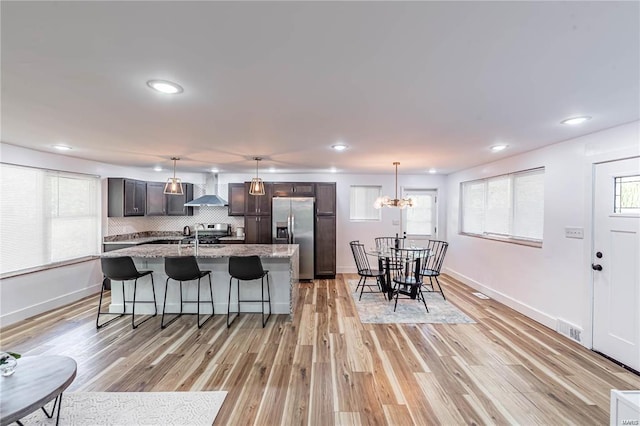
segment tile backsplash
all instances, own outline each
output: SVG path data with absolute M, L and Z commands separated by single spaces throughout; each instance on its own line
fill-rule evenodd
M 244 217 L 229 217 L 227 207 L 209 207 L 194 207 L 194 216 L 160 216 L 130 217 L 113 217 L 107 218 L 107 229 L 105 236 L 124 234 L 148 231 L 182 231 L 185 225 L 192 227 L 198 223 L 230 223 L 233 231 L 237 226 L 244 226 Z

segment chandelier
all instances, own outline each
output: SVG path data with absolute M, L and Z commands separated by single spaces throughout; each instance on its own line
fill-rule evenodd
M 258 165 L 262 158 L 260 157 L 253 157 L 256 162 L 256 177 L 252 179 L 250 186 L 249 193 L 251 195 L 256 195 L 260 196 L 265 195 L 265 190 L 264 183 L 260 177 L 259 179 L 258 170 Z
M 396 207 L 402 209 L 413 206 L 413 201 L 411 198 L 403 199 L 398 199 L 398 184 L 397 171 L 399 162 L 394 162 L 393 164 L 395 167 L 395 198 L 391 199 L 391 198 L 387 196 L 379 197 L 375 200 L 374 205 L 375 209 L 379 209 L 383 207 Z
M 171 195 L 183 195 L 183 190 L 180 178 L 176 178 L 176 161 L 181 158 L 175 157 L 171 157 L 174 163 L 173 168 L 173 178 L 168 178 L 167 182 L 164 188 L 164 194 Z

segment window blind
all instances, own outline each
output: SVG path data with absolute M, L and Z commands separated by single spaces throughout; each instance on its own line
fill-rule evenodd
M 494 177 L 461 183 L 461 232 L 476 235 L 538 241 L 542 241 L 543 235 L 544 201 L 544 168 L 538 168 Z
M 375 209 L 374 204 L 375 200 L 381 195 L 381 186 L 374 186 L 352 185 L 350 188 L 350 220 L 355 221 L 379 221 L 381 218 L 381 213 L 379 209 Z
M 99 253 L 99 178 L 91 176 L 5 164 L 0 164 L 0 230 L 1 234 L 0 257 L 0 273 L 11 272 L 45 265 L 61 261 L 69 260 Z

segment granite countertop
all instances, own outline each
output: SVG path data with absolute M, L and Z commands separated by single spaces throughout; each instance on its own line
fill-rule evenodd
M 185 236 L 180 233 L 170 232 L 146 232 L 142 233 L 127 234 L 111 236 L 105 236 L 102 243 L 106 245 L 116 244 L 121 245 L 126 244 L 135 245 L 147 243 L 159 240 L 168 240 L 179 241 L 185 238 L 189 238 L 194 236 L 194 233 L 190 236 Z M 244 237 L 228 236 L 219 238 L 222 241 L 244 241 Z
M 287 245 L 289 244 L 231 244 L 227 245 L 221 244 L 216 244 L 212 245 L 199 245 L 197 258 L 223 258 L 231 256 L 244 256 L 257 255 L 263 258 L 291 258 L 297 253 L 299 249 L 297 244 Z M 168 256 L 190 256 L 194 255 L 194 246 L 181 246 L 174 244 L 156 244 L 154 245 L 148 245 L 134 246 L 104 253 L 100 256 L 105 257 L 111 257 L 128 256 L 140 258 L 160 258 Z

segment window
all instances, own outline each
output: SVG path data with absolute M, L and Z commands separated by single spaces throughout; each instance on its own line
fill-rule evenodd
M 434 236 L 436 229 L 436 191 L 424 189 L 403 189 L 403 198 L 411 198 L 413 201 L 413 207 L 402 210 L 403 214 L 404 230 L 408 236 L 417 236 L 430 238 Z
M 519 241 L 542 242 L 543 232 L 544 200 L 544 167 L 490 178 L 461 183 L 461 233 L 498 239 Z
M 352 185 L 350 188 L 350 221 L 381 221 L 381 211 L 374 208 L 374 203 L 377 198 L 381 196 L 381 186 L 372 186 Z
M 99 250 L 99 178 L 91 176 L 4 164 L 0 164 L 0 230 L 1 234 L 0 257 L 0 274 L 98 254 Z
M 614 213 L 640 213 L 640 175 L 635 176 L 617 177 L 614 179 L 615 187 L 615 202 Z

